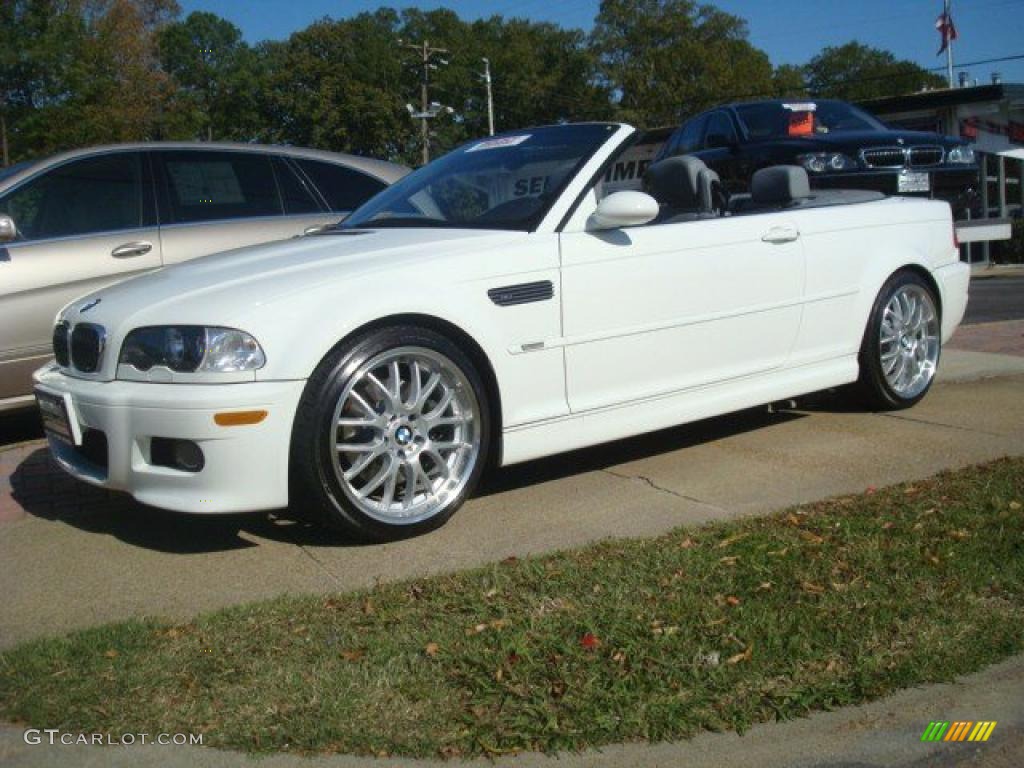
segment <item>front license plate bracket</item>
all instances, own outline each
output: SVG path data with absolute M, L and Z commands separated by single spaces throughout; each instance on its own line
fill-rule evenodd
M 52 392 L 41 387 L 36 387 L 35 392 L 37 404 L 39 408 L 45 433 L 50 436 L 75 446 L 82 446 L 81 430 L 70 393 L 62 393 Z

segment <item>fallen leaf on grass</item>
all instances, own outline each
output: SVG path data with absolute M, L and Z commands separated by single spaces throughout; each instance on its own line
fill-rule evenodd
M 810 531 L 805 530 L 800 532 L 801 538 L 810 543 L 815 544 L 821 544 L 826 540 L 821 536 Z
M 757 591 L 770 591 L 773 586 L 773 582 L 767 581 L 762 583 L 757 587 Z
M 818 595 L 822 594 L 826 591 L 824 586 L 807 581 L 803 581 L 801 584 L 801 589 L 806 592 Z
M 734 665 L 742 662 L 752 660 L 753 644 L 750 644 L 743 652 L 730 657 L 726 662 L 729 665 Z
M 740 533 L 722 540 L 717 546 L 717 548 L 724 548 L 734 543 L 747 537 L 749 535 L 746 533 Z
M 678 544 L 680 549 L 686 549 L 693 548 L 697 544 L 690 538 L 688 537 Z
M 367 598 L 364 602 L 362 606 L 362 610 L 363 614 L 368 615 L 372 615 L 375 611 L 375 607 L 371 599 Z
M 116 650 L 112 649 L 108 649 L 103 655 L 107 658 L 116 658 L 120 653 Z
M 741 604 L 741 599 L 735 596 L 727 596 L 724 601 L 729 605 L 734 607 Z
M 345 661 L 354 662 L 359 661 L 365 657 L 365 650 L 361 649 L 351 649 L 347 650 L 340 651 L 340 655 Z
M 602 644 L 600 639 L 592 633 L 587 632 L 580 639 L 580 646 L 587 650 L 595 650 L 601 646 Z
M 1011 510 L 1018 511 L 1022 509 L 1022 504 L 1018 501 L 1011 501 L 1008 506 Z
M 726 566 L 735 566 L 740 558 L 739 556 L 727 556 L 719 559 L 719 563 Z
M 439 650 L 439 645 L 435 642 L 431 642 L 426 644 L 424 651 L 427 656 L 433 658 L 438 654 Z

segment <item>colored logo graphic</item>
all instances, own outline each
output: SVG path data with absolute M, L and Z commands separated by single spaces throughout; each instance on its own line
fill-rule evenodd
M 978 742 L 988 741 L 996 725 L 996 721 L 982 721 L 978 722 L 966 721 L 951 722 L 947 721 L 932 721 L 921 736 L 921 741 L 926 742 L 951 741 L 961 742 L 965 741 Z

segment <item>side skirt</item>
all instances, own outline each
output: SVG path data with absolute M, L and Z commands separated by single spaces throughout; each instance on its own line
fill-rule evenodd
M 503 466 L 513 464 L 730 413 L 768 403 L 850 383 L 857 380 L 859 372 L 856 357 L 843 357 L 807 365 L 690 389 L 670 394 L 508 429 L 503 432 Z

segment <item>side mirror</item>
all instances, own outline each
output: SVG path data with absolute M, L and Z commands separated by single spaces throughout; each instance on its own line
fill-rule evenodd
M 14 241 L 17 237 L 18 231 L 14 221 L 10 216 L 4 214 L 0 214 L 0 243 L 6 243 Z
M 588 231 L 608 230 L 645 224 L 656 218 L 659 212 L 659 204 L 654 198 L 645 193 L 637 191 L 619 191 L 602 199 L 588 221 L 587 226 Z

